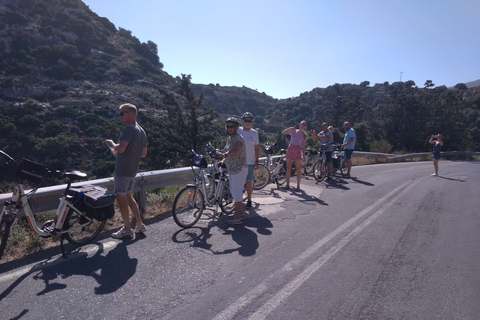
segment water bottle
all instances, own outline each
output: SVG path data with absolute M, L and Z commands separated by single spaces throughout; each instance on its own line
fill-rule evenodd
M 210 179 L 208 179 L 208 176 L 206 172 L 204 172 L 204 176 L 205 186 L 208 188 L 210 185 Z

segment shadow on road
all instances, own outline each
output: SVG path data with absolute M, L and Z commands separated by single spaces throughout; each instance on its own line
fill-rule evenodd
M 2 300 L 14 291 L 16 287 L 26 279 L 33 275 L 32 279 L 43 281 L 45 285 L 44 289 L 40 291 L 35 295 L 40 296 L 56 290 L 63 290 L 67 288 L 67 284 L 60 283 L 61 279 L 77 275 L 95 278 L 99 286 L 94 288 L 95 294 L 106 294 L 114 292 L 126 284 L 131 277 L 135 274 L 137 268 L 138 260 L 130 258 L 128 255 L 127 246 L 135 241 L 119 242 L 116 247 L 110 251 L 106 256 L 102 256 L 104 249 L 102 244 L 98 243 L 98 249 L 94 256 L 88 257 L 87 252 L 81 252 L 73 254 L 67 259 L 60 257 L 58 259 L 50 261 L 44 261 L 35 265 L 15 280 L 10 286 L 0 293 L 0 300 Z M 16 318 L 20 318 L 29 310 L 23 310 Z
M 367 186 L 374 186 L 376 185 L 367 181 L 361 180 L 356 177 L 351 177 L 351 180 L 357 183 L 363 184 Z
M 298 190 L 294 188 L 285 189 L 285 188 L 281 190 L 287 192 L 289 192 L 288 193 L 301 199 L 302 200 L 297 200 L 303 203 L 314 205 L 320 204 L 321 205 L 328 206 L 328 203 L 327 203 L 319 198 L 306 193 L 303 189 Z
M 51 282 L 59 277 L 66 278 L 75 275 L 92 276 L 100 286 L 94 288 L 95 294 L 106 294 L 114 292 L 126 284 L 129 279 L 135 274 L 138 262 L 138 260 L 129 257 L 127 247 L 129 245 L 136 241 L 134 240 L 119 242 L 113 249 L 108 252 L 106 256 L 102 256 L 103 251 L 103 245 L 99 243 L 99 250 L 91 257 L 87 257 L 87 253 L 81 253 L 79 254 L 82 259 L 68 259 L 61 263 L 49 267 L 45 267 L 32 278 L 44 281 L 46 288 L 36 295 L 42 295 L 54 290 L 64 289 L 67 285 Z
M 245 213 L 247 218 L 243 220 L 243 224 L 230 226 L 225 223 L 229 217 L 224 216 L 214 221 L 209 222 L 205 227 L 196 226 L 191 228 L 178 230 L 172 237 L 172 241 L 176 243 L 181 243 L 190 242 L 191 246 L 209 251 L 216 255 L 221 254 L 227 254 L 237 252 L 243 256 L 251 256 L 255 254 L 259 246 L 257 233 L 264 235 L 270 235 L 273 233 L 269 229 L 273 227 L 271 221 L 265 217 L 258 216 L 253 208 Z M 207 241 L 212 237 L 211 229 L 214 226 L 223 231 L 223 235 L 231 235 L 233 240 L 238 244 L 238 247 L 219 251 L 212 248 L 212 244 Z M 250 229 L 255 228 L 257 232 Z
M 438 175 L 436 178 L 446 179 L 447 180 L 461 182 L 465 182 L 467 181 L 466 177 L 458 177 L 452 178 Z

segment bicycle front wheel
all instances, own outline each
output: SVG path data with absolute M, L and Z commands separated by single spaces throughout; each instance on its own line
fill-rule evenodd
M 87 244 L 97 237 L 103 229 L 106 223 L 106 220 L 102 221 L 98 221 L 94 219 L 87 217 L 84 213 L 80 213 L 71 208 L 70 208 L 63 225 L 63 231 L 68 231 L 65 233 L 65 237 L 69 243 L 80 246 Z
M 174 220 L 179 227 L 185 228 L 189 228 L 193 226 L 197 223 L 201 216 L 203 211 L 205 202 L 204 198 L 203 193 L 198 190 L 195 186 L 191 185 L 185 187 L 179 192 L 175 198 L 173 205 L 172 213 Z
M 315 158 L 313 157 L 309 157 L 305 164 L 304 169 L 304 174 L 306 175 L 310 175 L 308 174 L 312 173 L 315 162 Z
M 223 195 L 221 201 L 219 205 L 223 213 L 227 214 L 231 214 L 234 212 L 235 208 L 235 202 L 232 195 L 231 194 L 229 184 L 226 184 L 224 188 Z
M 259 164 L 257 169 L 255 169 L 254 174 L 254 182 L 253 187 L 255 190 L 259 190 L 263 188 L 269 183 L 270 179 L 270 173 L 268 169 L 265 165 L 261 164 Z
M 323 180 L 325 178 L 326 174 L 326 168 L 325 163 L 321 160 L 320 160 L 316 162 L 313 168 L 313 173 L 315 180 L 319 182 Z
M 4 214 L 1 219 L 0 222 L 0 242 L 0 259 L 2 257 L 6 247 L 7 242 L 10 232 L 13 221 L 10 221 L 9 217 L 6 217 L 6 214 Z
M 279 187 L 285 183 L 286 179 L 286 163 L 283 163 L 280 168 L 278 172 L 275 180 L 277 185 L 277 187 Z

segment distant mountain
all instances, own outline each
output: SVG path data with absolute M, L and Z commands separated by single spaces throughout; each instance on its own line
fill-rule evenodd
M 464 83 L 468 88 L 472 88 L 480 86 L 480 79 L 478 80 Z

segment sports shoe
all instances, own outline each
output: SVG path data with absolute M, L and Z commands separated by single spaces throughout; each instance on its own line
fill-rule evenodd
M 242 224 L 242 220 L 241 218 L 239 219 L 233 218 L 227 221 L 228 226 L 229 225 L 237 225 Z
M 246 206 L 246 208 L 252 208 L 252 204 L 251 200 L 248 200 Z
M 123 226 L 120 230 L 114 233 L 111 234 L 112 238 L 119 239 L 125 238 L 129 238 L 129 239 L 133 238 L 134 231 L 133 230 L 129 230 L 127 231 Z
M 435 173 L 431 174 L 431 176 L 438 176 L 436 175 L 438 174 Z
M 142 233 L 146 232 L 146 228 L 145 224 L 141 223 L 143 224 L 136 226 L 134 231 L 136 234 L 141 233 Z

